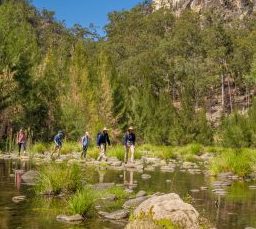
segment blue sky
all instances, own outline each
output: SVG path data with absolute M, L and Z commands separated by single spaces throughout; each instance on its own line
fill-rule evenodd
M 102 33 L 102 28 L 107 22 L 107 16 L 109 12 L 116 10 L 130 9 L 131 8 L 143 0 L 32 0 L 33 5 L 34 5 L 39 9 L 47 9 L 53 11 L 55 11 L 55 15 L 58 20 L 64 20 L 67 26 L 71 27 L 72 25 L 77 23 L 87 28 L 91 22 L 98 28 L 98 32 Z

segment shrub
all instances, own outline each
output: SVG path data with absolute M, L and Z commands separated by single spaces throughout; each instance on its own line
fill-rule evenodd
M 256 156 L 254 151 L 252 150 L 246 149 L 242 150 L 228 150 L 224 152 L 212 160 L 210 167 L 210 170 L 213 175 L 217 175 L 218 173 L 225 172 L 232 172 L 240 176 L 244 176 L 250 173 L 253 169 L 253 167 L 256 161 Z
M 113 194 L 115 195 L 117 199 L 124 199 L 128 198 L 129 194 L 121 187 L 113 187 L 109 189 L 108 188 L 107 193 Z
M 69 199 L 68 203 L 68 207 L 69 211 L 73 214 L 79 214 L 83 216 L 83 217 L 88 216 L 93 213 L 94 207 L 95 207 L 95 203 L 98 197 L 98 193 L 94 190 L 88 187 L 78 191 Z
M 87 157 L 94 158 L 92 159 L 97 159 L 99 155 L 99 151 L 100 151 L 98 147 L 92 147 L 88 149 L 87 153 Z
M 49 146 L 47 144 L 41 143 L 37 143 L 33 145 L 31 149 L 31 152 L 34 153 L 43 153 L 47 151 L 48 149 L 49 151 Z
M 110 148 L 107 154 L 108 156 L 112 157 L 116 157 L 121 161 L 123 161 L 124 160 L 125 150 L 124 146 L 115 146 L 111 148 Z
M 103 197 L 104 195 L 107 196 L 108 194 L 112 194 L 116 196 L 116 200 L 114 201 L 103 201 L 102 205 L 105 211 L 112 211 L 117 210 L 122 208 L 122 206 L 126 200 L 129 196 L 129 194 L 121 187 L 115 187 L 117 186 L 110 188 L 102 192 Z
M 81 170 L 79 166 L 74 164 L 70 167 L 69 167 L 65 164 L 50 164 L 46 166 L 44 166 L 39 170 L 40 175 L 35 187 L 36 192 L 41 193 L 49 193 L 58 194 L 64 191 L 71 192 L 73 192 L 80 188 L 82 184 L 81 183 L 82 177 Z
M 61 154 L 66 154 L 74 152 L 80 152 L 81 150 L 81 148 L 79 144 L 75 142 L 64 142 L 63 146 L 61 150 Z

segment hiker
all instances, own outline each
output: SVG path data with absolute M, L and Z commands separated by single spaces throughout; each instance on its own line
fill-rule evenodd
M 53 157 L 53 155 L 57 150 L 58 154 L 58 157 L 60 157 L 60 151 L 62 147 L 62 142 L 64 135 L 63 131 L 58 131 L 58 133 L 59 134 L 55 135 L 54 139 L 55 147 L 53 152 L 52 153 L 51 157 Z
M 89 133 L 87 132 L 85 132 L 85 135 L 81 138 L 82 150 L 81 159 L 84 158 L 86 158 L 87 151 L 89 144 Z
M 125 157 L 124 162 L 127 163 L 128 161 L 128 155 L 130 151 L 131 155 L 130 162 L 132 163 L 134 162 L 134 158 L 135 146 L 136 137 L 134 133 L 134 129 L 133 127 L 129 127 L 126 134 L 125 133 L 124 139 L 125 153 Z
M 107 144 L 110 146 L 110 142 L 108 133 L 108 129 L 105 127 L 103 130 L 103 132 L 98 133 L 97 138 L 97 145 L 100 149 L 100 154 L 97 160 L 100 161 L 102 159 L 107 160 L 106 154 Z
M 23 149 L 23 153 L 25 156 L 26 150 L 26 141 L 27 139 L 26 134 L 23 128 L 21 128 L 17 135 L 17 141 L 18 147 L 19 157 L 20 155 L 21 149 Z

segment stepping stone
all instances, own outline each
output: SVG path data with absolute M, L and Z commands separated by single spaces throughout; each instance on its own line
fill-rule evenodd
M 77 214 L 75 215 L 70 216 L 64 215 L 59 215 L 55 218 L 59 221 L 66 222 L 80 222 L 84 220 L 84 219 L 81 215 Z
M 141 177 L 142 179 L 146 180 L 151 178 L 151 175 L 147 174 L 142 174 Z
M 129 215 L 129 211 L 125 209 L 121 209 L 111 213 L 105 212 L 103 212 L 101 211 L 97 213 L 107 219 L 114 220 L 119 220 L 123 219 L 128 218 Z
M 143 190 L 139 191 L 136 195 L 136 198 L 144 196 L 146 196 L 148 194 L 144 191 Z
M 19 203 L 25 200 L 26 198 L 26 196 L 16 196 L 12 198 L 12 201 L 15 203 Z

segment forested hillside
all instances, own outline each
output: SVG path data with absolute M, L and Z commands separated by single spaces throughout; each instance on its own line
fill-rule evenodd
M 93 137 L 99 129 L 107 125 L 111 130 L 111 135 L 117 141 L 121 140 L 121 134 L 128 125 L 135 125 L 139 140 L 157 144 L 178 145 L 196 142 L 208 145 L 215 142 L 230 146 L 256 146 L 256 106 L 250 109 L 255 91 L 256 69 L 256 18 L 253 14 L 243 18 L 226 19 L 221 12 L 210 9 L 201 14 L 187 10 L 177 17 L 169 10 L 162 9 L 154 11 L 150 3 L 141 4 L 129 11 L 113 12 L 109 14 L 109 23 L 106 27 L 106 37 L 100 37 L 93 28 L 83 28 L 77 25 L 69 29 L 62 23 L 55 20 L 53 12 L 37 10 L 26 0 L 4 0 L 0 6 L 0 133 L 0 137 L 2 144 L 11 139 L 20 127 L 27 128 L 32 141 L 49 141 L 58 129 L 64 130 L 68 139 L 75 140 L 87 129 Z

